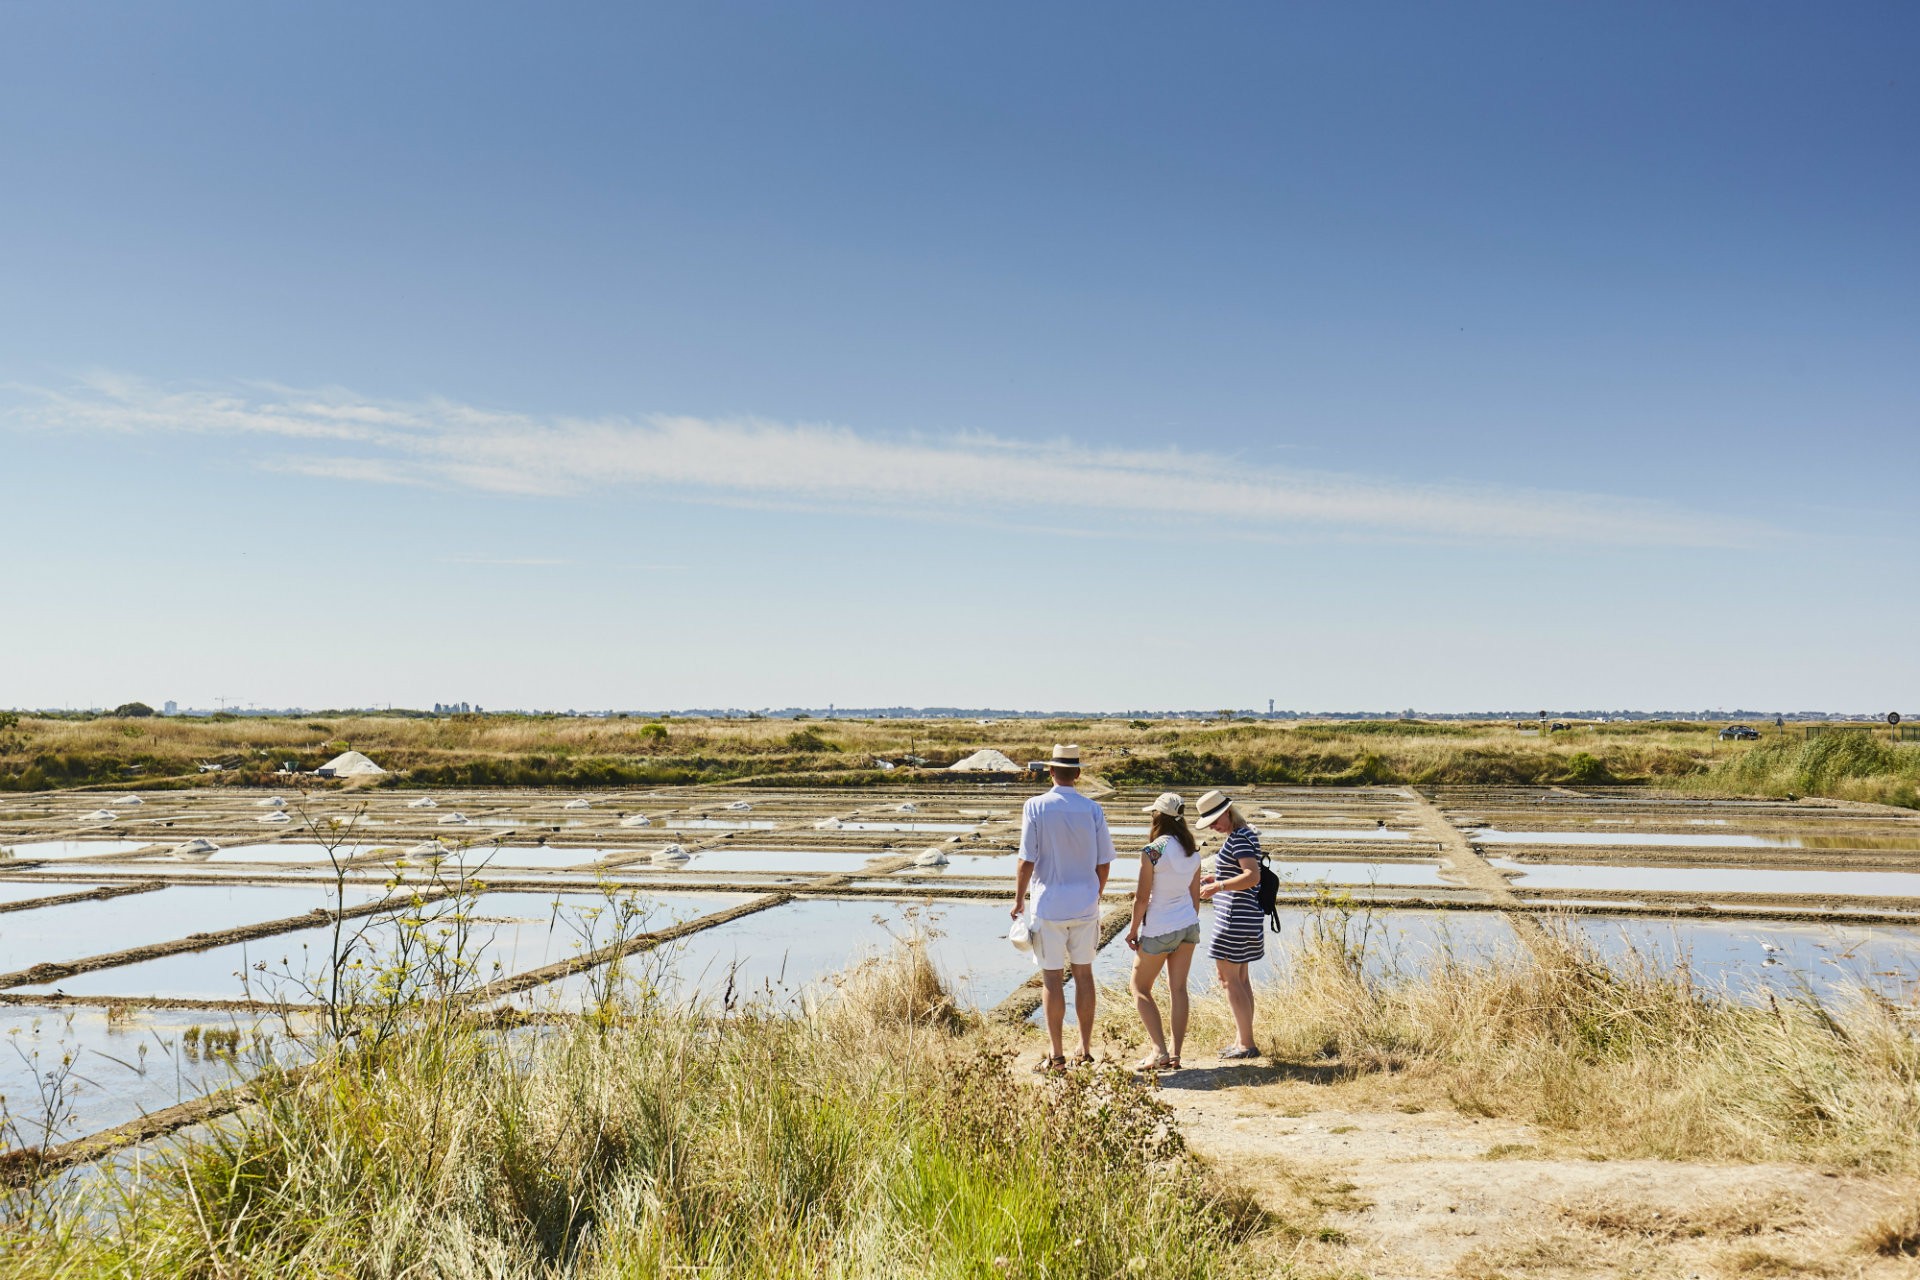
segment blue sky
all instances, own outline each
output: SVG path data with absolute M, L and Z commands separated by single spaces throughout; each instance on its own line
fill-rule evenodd
M 1909 4 L 1028 6 L 8 4 L 0 6 L 0 478 L 14 549 L 0 564 L 0 705 L 187 703 L 606 706 L 949 704 L 1025 707 L 1754 707 L 1918 710 L 1914 437 L 1920 390 L 1920 174 L 1912 162 L 1920 17 Z

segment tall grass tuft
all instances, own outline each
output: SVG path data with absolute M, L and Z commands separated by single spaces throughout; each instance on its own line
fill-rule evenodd
M 1818 795 L 1920 808 L 1920 744 L 1901 744 L 1885 741 L 1869 730 L 1830 732 L 1799 741 L 1781 738 L 1768 741 L 1721 763 L 1701 781 L 1723 789 L 1775 794 Z

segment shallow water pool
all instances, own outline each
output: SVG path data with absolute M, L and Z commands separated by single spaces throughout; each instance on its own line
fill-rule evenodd
M 68 859 L 129 853 L 147 846 L 153 841 L 99 840 L 61 840 L 8 844 L 0 841 L 0 847 L 11 848 L 15 860 L 50 859 Z
M 321 925 L 267 938 L 216 947 L 73 976 L 26 990 L 58 990 L 77 995 L 148 995 L 174 999 L 263 999 L 302 1003 L 311 998 L 301 985 L 315 980 L 332 954 L 333 926 Z M 495 892 L 481 895 L 469 914 L 467 952 L 477 978 L 485 980 L 530 970 L 574 955 L 609 939 L 606 898 L 591 893 Z M 640 928 L 656 929 L 745 901 L 746 894 L 640 892 L 635 898 L 645 908 Z M 389 915 L 344 922 L 344 935 L 364 937 L 351 953 L 372 962 L 391 953 L 401 927 Z M 591 937 L 586 912 L 603 912 Z M 447 923 L 429 924 L 428 933 L 438 941 Z
M 1920 873 L 1906 872 L 1813 870 L 1518 863 L 1508 859 L 1496 858 L 1488 860 L 1497 870 L 1518 876 L 1513 882 L 1516 889 L 1612 889 L 1654 892 L 1701 892 L 1920 897 Z
M 40 962 L 58 962 L 184 938 L 195 933 L 212 932 L 249 923 L 294 916 L 333 904 L 331 893 L 319 886 L 176 885 L 149 892 L 0 914 L 0 973 L 22 970 Z M 348 887 L 347 902 L 354 905 L 386 896 L 383 888 Z
M 203 1011 L 160 1010 L 119 1014 L 111 1022 L 102 1009 L 23 1007 L 0 1008 L 0 1103 L 19 1130 L 19 1141 L 36 1145 L 67 1140 L 107 1129 L 238 1081 L 229 1060 L 181 1042 L 190 1027 L 233 1028 L 251 1034 L 254 1024 Z M 46 1080 L 49 1073 L 63 1078 L 57 1091 Z
M 1920 931 L 1909 927 L 1755 921 L 1661 920 L 1576 916 L 1570 918 L 1575 933 L 1616 963 L 1629 963 L 1636 957 L 1664 966 L 1687 960 L 1697 985 L 1749 999 L 1768 991 L 1788 996 L 1811 992 L 1826 1000 L 1864 986 L 1896 1001 L 1913 999 L 1920 984 Z
M 1006 904 L 973 902 L 928 904 L 812 898 L 791 902 L 688 937 L 648 961 L 643 972 L 664 996 L 678 1003 L 719 1004 L 730 998 L 790 1008 L 850 965 L 883 954 L 919 929 L 927 934 L 928 956 L 950 983 L 958 998 L 982 1008 L 990 1007 L 1034 973 L 1031 960 L 1005 942 L 1009 920 Z M 516 998 L 522 1004 L 576 1007 L 587 998 L 589 983 L 577 976 Z

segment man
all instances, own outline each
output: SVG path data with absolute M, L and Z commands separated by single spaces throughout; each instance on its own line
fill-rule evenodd
M 1102 808 L 1074 788 L 1081 771 L 1081 749 L 1075 744 L 1056 744 L 1048 765 L 1053 788 L 1028 800 L 1024 806 L 1013 918 L 1023 915 L 1030 885 L 1034 888 L 1033 953 L 1042 971 L 1044 987 L 1043 1009 L 1052 1052 L 1039 1069 L 1056 1073 L 1067 1066 L 1063 1043 L 1065 969 L 1072 966 L 1080 1047 L 1077 1062 L 1091 1062 L 1091 1040 L 1095 1006 L 1092 966 L 1098 944 L 1099 906 L 1115 851 Z

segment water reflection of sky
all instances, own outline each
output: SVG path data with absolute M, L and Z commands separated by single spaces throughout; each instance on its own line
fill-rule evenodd
M 1490 863 L 1503 872 L 1520 873 L 1514 883 L 1517 889 L 1609 889 L 1678 892 L 1696 891 L 1729 893 L 1822 894 L 1857 896 L 1920 896 L 1920 872 L 1842 871 L 1716 867 L 1685 867 L 1519 863 L 1495 857 Z
M 1651 920 L 1576 915 L 1570 919 L 1575 933 L 1618 963 L 1637 956 L 1664 966 L 1686 960 L 1698 985 L 1748 998 L 1766 989 L 1785 994 L 1811 989 L 1826 999 L 1845 989 L 1866 986 L 1894 999 L 1913 999 L 1920 979 L 1920 930 L 1904 927 L 1697 920 Z

